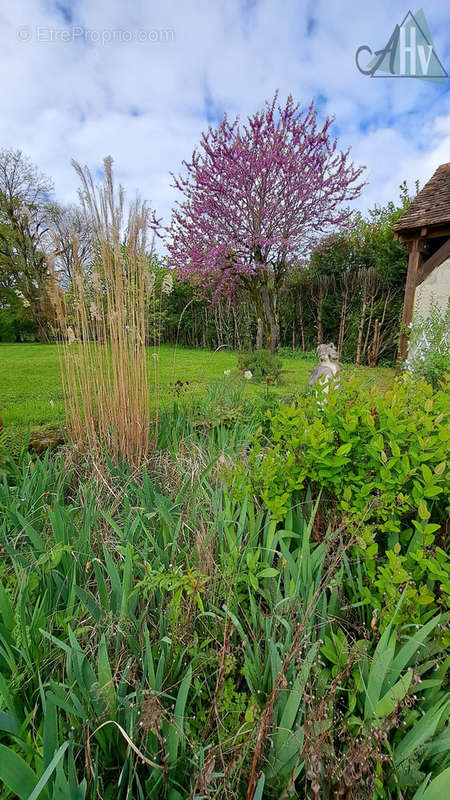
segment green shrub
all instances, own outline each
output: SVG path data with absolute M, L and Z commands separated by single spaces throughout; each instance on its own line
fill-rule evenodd
M 252 372 L 252 376 L 256 381 L 265 380 L 270 376 L 272 382 L 277 382 L 282 366 L 282 360 L 277 356 L 272 356 L 268 350 L 256 350 L 251 352 L 242 352 L 238 354 L 238 367 L 243 372 L 248 371 Z
M 292 347 L 280 347 L 278 350 L 278 356 L 282 358 L 293 359 L 308 360 L 308 361 L 317 359 L 316 350 L 305 351 L 298 349 L 292 349 Z
M 256 444 L 252 457 L 254 484 L 276 519 L 282 521 L 291 507 L 302 500 L 306 487 L 311 486 L 314 496 L 322 495 L 322 506 L 331 518 L 338 518 L 358 540 L 357 555 L 363 557 L 367 576 L 362 591 L 365 603 L 377 607 L 385 623 L 391 616 L 401 588 L 406 587 L 406 601 L 399 619 L 411 618 L 417 621 L 448 602 L 450 591 L 450 567 L 445 552 L 444 533 L 448 510 L 448 469 L 446 461 L 450 436 L 448 394 L 443 391 L 434 393 L 430 385 L 410 379 L 397 379 L 392 390 L 383 396 L 370 391 L 363 391 L 352 381 L 339 391 L 330 392 L 324 408 L 319 408 L 316 399 L 305 397 L 300 405 L 280 405 L 276 413 L 270 417 L 269 446 Z
M 36 338 L 36 328 L 32 321 L 17 301 L 10 306 L 0 309 L 0 342 L 15 342 L 34 341 Z

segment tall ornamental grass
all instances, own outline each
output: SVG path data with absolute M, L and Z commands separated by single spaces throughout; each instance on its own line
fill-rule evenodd
M 53 280 L 53 301 L 56 309 L 60 336 L 60 359 L 68 433 L 77 449 L 101 460 L 105 451 L 116 461 L 122 457 L 132 466 L 139 466 L 145 459 L 149 449 L 150 418 L 149 413 L 149 381 L 145 354 L 148 300 L 153 290 L 154 276 L 149 270 L 149 208 L 137 198 L 125 211 L 123 187 L 115 188 L 112 171 L 112 158 L 104 161 L 105 181 L 102 187 L 95 187 L 89 170 L 74 162 L 74 167 L 82 182 L 81 197 L 85 213 L 93 234 L 94 256 L 92 268 L 88 270 L 79 263 L 77 243 L 74 237 L 73 246 L 75 268 L 70 291 L 64 295 Z M 155 363 L 154 379 L 157 387 L 157 367 Z

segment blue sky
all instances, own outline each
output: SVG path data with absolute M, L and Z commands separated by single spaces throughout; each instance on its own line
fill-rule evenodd
M 216 124 L 225 110 L 229 116 L 253 114 L 278 89 L 283 100 L 289 92 L 304 106 L 316 97 L 320 114 L 333 114 L 341 147 L 350 147 L 355 162 L 365 164 L 368 184 L 358 204 L 362 209 L 398 197 L 398 184 L 405 178 L 412 190 L 416 178 L 423 184 L 439 164 L 450 160 L 450 79 L 442 85 L 414 79 L 372 79 L 359 73 L 355 64 L 355 50 L 365 43 L 374 51 L 385 46 L 395 26 L 410 9 L 414 13 L 420 9 L 395 0 L 368 3 L 354 0 L 171 0 L 157 3 L 152 0 L 33 0 L 19 0 L 5 5 L 0 15 L 0 43 L 3 60 L 3 84 L 0 96 L 0 147 L 22 148 L 55 182 L 55 195 L 63 202 L 76 201 L 78 183 L 70 162 L 73 158 L 97 171 L 105 155 L 113 155 L 117 177 L 131 196 L 138 189 L 167 222 L 175 195 L 171 188 L 170 171 L 179 171 L 183 158 L 189 158 L 207 124 Z M 450 7 L 445 0 L 430 0 L 423 9 L 441 62 L 450 74 Z

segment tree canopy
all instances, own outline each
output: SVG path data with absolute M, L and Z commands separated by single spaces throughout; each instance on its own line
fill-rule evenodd
M 350 209 L 342 204 L 357 198 L 364 184 L 359 180 L 364 167 L 357 167 L 349 160 L 349 151 L 339 151 L 336 139 L 331 136 L 332 117 L 319 124 L 314 102 L 304 110 L 289 96 L 284 106 L 279 105 L 277 92 L 272 101 L 242 124 L 236 119 L 230 123 L 226 115 L 217 129 L 209 128 L 202 138 L 200 149 L 195 150 L 190 161 L 184 163 L 186 174 L 173 179 L 181 197 L 173 215 L 168 244 L 171 261 L 183 277 L 197 283 L 215 299 L 224 295 L 233 300 L 238 290 L 246 290 L 253 300 L 257 315 L 262 319 L 270 348 L 276 349 L 279 338 L 279 312 L 280 292 L 289 269 L 300 261 L 326 231 L 345 224 L 350 217 Z
M 46 252 L 50 238 L 50 218 L 49 211 L 53 186 L 51 180 L 40 172 L 20 150 L 1 150 L 0 155 L 0 288 L 7 294 L 13 291 L 24 301 L 37 327 L 40 338 L 45 338 L 46 322 L 45 299 L 45 285 L 47 278 Z

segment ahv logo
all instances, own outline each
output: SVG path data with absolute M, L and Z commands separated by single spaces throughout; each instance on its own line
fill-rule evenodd
M 377 78 L 416 78 L 440 82 L 444 82 L 448 75 L 439 58 L 434 47 L 423 10 L 419 10 L 414 16 L 410 10 L 400 25 L 396 25 L 388 42 L 384 48 L 374 52 L 366 45 L 359 47 L 355 54 L 356 65 L 362 74 Z M 374 56 L 365 66 L 361 66 L 361 54 L 365 51 Z

